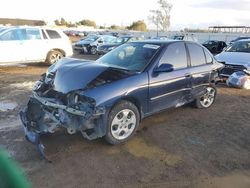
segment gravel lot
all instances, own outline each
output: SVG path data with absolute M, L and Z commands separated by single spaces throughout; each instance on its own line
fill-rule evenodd
M 219 85 L 217 100 L 211 108 L 205 110 L 201 110 L 188 106 L 166 111 L 145 119 L 135 137 L 124 145 L 112 146 L 108 145 L 101 139 L 90 141 L 85 140 L 80 134 L 68 135 L 64 130 L 42 138 L 46 148 L 46 154 L 52 162 L 50 163 L 42 159 L 35 147 L 26 141 L 17 115 L 22 106 L 26 104 L 33 84 L 49 66 L 40 64 L 30 64 L 24 67 L 13 66 L 9 67 L 0 67 L 0 107 L 11 105 L 15 109 L 4 112 L 0 110 L 0 143 L 18 162 L 23 168 L 35 188 L 52 187 L 70 188 L 87 187 L 165 187 L 198 187 L 212 188 L 216 187 L 235 188 L 250 188 L 250 91 L 228 88 L 223 85 Z M 96 57 L 78 55 L 77 57 L 87 59 Z

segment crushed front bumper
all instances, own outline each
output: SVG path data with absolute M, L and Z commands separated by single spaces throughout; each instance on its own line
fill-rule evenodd
M 48 133 L 54 133 L 57 128 L 63 127 L 67 129 L 69 134 L 73 134 L 80 131 L 84 137 L 90 140 L 103 136 L 103 132 L 99 130 L 101 126 L 100 127 L 100 122 L 101 116 L 105 113 L 105 109 L 102 107 L 96 107 L 92 104 L 86 100 L 85 102 L 78 106 L 66 105 L 62 104 L 62 102 L 56 99 L 52 98 L 41 97 L 37 93 L 33 92 L 32 96 L 29 101 L 27 106 L 20 113 L 20 117 L 22 122 L 25 135 L 28 141 L 36 145 L 44 158 L 45 156 L 45 148 L 40 139 L 40 135 Z
M 24 131 L 26 139 L 33 144 L 37 146 L 38 150 L 42 156 L 43 157 L 47 160 L 47 159 L 45 155 L 45 148 L 40 139 L 40 135 L 37 133 L 31 130 L 29 130 L 28 123 L 27 119 L 26 110 L 22 111 L 19 112 L 21 113 L 19 113 L 22 124 Z

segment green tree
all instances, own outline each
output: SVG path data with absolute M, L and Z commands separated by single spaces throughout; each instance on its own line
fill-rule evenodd
M 68 25 L 67 21 L 63 18 L 61 18 L 60 23 L 60 25 L 64 26 Z
M 63 18 L 61 18 L 60 21 L 57 19 L 54 21 L 55 25 L 60 26 L 67 26 L 69 23 Z
M 167 0 L 158 0 L 158 2 L 159 8 L 156 10 L 150 10 L 151 14 L 148 18 L 157 28 L 157 31 L 160 30 L 165 32 L 168 31 L 170 24 L 170 12 L 172 8 L 172 4 Z
M 55 25 L 59 26 L 60 25 L 61 25 L 59 20 L 58 19 L 54 21 Z
M 95 21 L 90 20 L 86 19 L 84 19 L 78 23 L 82 24 L 80 25 L 91 26 L 93 27 L 96 28 L 96 24 Z
M 126 28 L 130 30 L 143 31 L 147 31 L 147 27 L 145 23 L 143 23 L 145 22 L 140 20 L 135 22 L 134 22 L 129 26 Z
M 110 29 L 115 30 L 119 30 L 120 28 L 121 27 L 116 25 L 112 25 L 111 24 Z

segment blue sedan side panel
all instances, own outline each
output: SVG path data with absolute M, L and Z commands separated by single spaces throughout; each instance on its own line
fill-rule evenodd
M 189 101 L 191 89 L 191 77 L 186 77 L 187 74 L 189 74 L 189 68 L 184 68 L 186 69 L 171 71 L 173 72 L 168 72 L 157 74 L 156 74 L 152 72 L 152 77 L 150 77 L 149 92 L 149 96 L 150 100 L 149 104 L 150 112 L 152 113 L 165 109 L 175 106 L 180 106 L 184 104 Z
M 137 74 L 133 76 L 107 84 L 88 90 L 83 92 L 84 95 L 95 99 L 96 103 L 96 106 L 104 106 L 109 108 L 113 106 L 117 102 L 124 98 L 130 98 L 135 100 L 138 104 L 138 106 L 142 109 L 140 109 L 143 114 L 142 115 L 148 111 L 148 73 L 146 72 L 142 72 L 144 73 Z

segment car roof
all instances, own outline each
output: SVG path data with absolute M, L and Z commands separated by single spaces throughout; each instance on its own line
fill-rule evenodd
M 248 39 L 243 39 L 235 41 L 236 42 L 250 42 L 250 38 Z
M 175 42 L 185 42 L 182 40 L 143 40 L 141 41 L 130 42 L 133 43 L 140 43 L 151 44 L 155 44 L 158 45 L 156 44 L 160 45 L 169 44 Z

